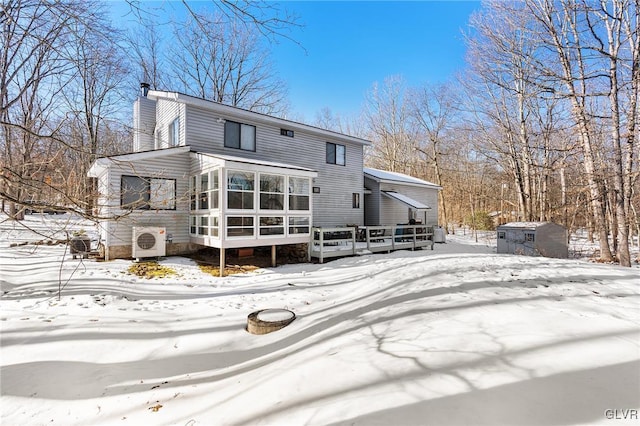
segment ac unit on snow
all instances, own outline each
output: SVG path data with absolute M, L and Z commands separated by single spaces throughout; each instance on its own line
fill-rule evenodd
M 132 257 L 138 259 L 146 257 L 157 257 L 166 255 L 166 229 L 163 227 L 133 227 Z

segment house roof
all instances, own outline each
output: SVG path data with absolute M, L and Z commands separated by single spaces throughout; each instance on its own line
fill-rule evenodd
M 378 182 L 387 183 L 397 183 L 416 186 L 421 186 L 436 189 L 442 189 L 442 187 L 436 184 L 423 180 L 404 174 L 371 168 L 364 168 L 364 174 Z
M 151 99 L 167 99 L 215 111 L 222 115 L 226 114 L 255 121 L 278 125 L 291 130 L 299 130 L 333 139 L 337 139 L 361 145 L 371 145 L 370 141 L 360 138 L 289 120 L 272 116 L 265 114 L 236 107 L 231 106 L 205 99 L 192 96 L 177 92 L 150 90 L 147 97 Z
M 250 164 L 254 165 L 263 166 L 307 172 L 317 176 L 317 171 L 311 169 L 293 165 L 282 163 L 271 162 L 262 160 L 250 159 L 250 158 L 208 153 L 198 152 L 194 152 L 194 154 L 206 157 L 218 159 L 237 163 Z
M 191 150 L 189 146 L 181 146 L 179 147 L 175 147 L 137 152 L 101 157 L 95 160 L 87 173 L 88 176 L 92 177 L 96 177 L 100 176 L 109 164 L 117 162 L 135 161 L 139 161 L 158 158 L 183 153 L 187 153 Z
M 419 201 L 413 199 L 403 194 L 398 193 L 394 191 L 382 191 L 383 195 L 385 195 L 410 207 L 417 210 L 429 210 L 432 208 L 427 205 Z

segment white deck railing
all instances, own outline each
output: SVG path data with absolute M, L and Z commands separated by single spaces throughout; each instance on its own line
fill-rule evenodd
M 327 258 L 382 252 L 390 252 L 395 250 L 408 249 L 414 250 L 423 247 L 430 247 L 433 251 L 433 227 L 420 225 L 397 225 L 393 226 L 345 227 L 327 228 L 316 227 L 312 229 L 311 240 L 309 246 L 309 257 L 317 258 L 321 264 Z

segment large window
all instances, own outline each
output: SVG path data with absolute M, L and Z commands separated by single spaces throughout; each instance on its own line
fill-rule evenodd
M 200 174 L 200 185 L 199 200 L 198 207 L 200 210 L 209 209 L 209 177 L 208 173 Z
M 198 210 L 219 209 L 219 170 L 215 168 L 215 170 L 191 177 L 190 184 L 191 188 L 190 189 L 190 210 Z
M 262 236 L 271 236 L 284 235 L 284 217 L 265 217 L 263 216 L 259 218 L 259 226 L 260 224 L 259 234 Z
M 200 236 L 209 236 L 218 237 L 219 233 L 219 220 L 218 216 L 190 216 L 189 223 L 190 221 L 190 234 Z
M 330 164 L 342 165 L 346 164 L 346 154 L 345 146 L 343 145 L 331 143 L 326 143 L 326 162 Z
M 176 183 L 175 179 L 164 179 L 123 175 L 121 178 L 121 207 L 128 209 L 142 209 L 175 210 L 176 206 Z
M 229 170 L 227 174 L 227 195 L 228 201 L 226 206 L 230 209 L 252 210 L 254 207 L 254 173 Z
M 255 126 L 229 121 L 225 121 L 224 146 L 226 147 L 251 151 L 256 151 L 256 146 L 255 142 L 256 136 L 256 130 Z
M 197 176 L 191 176 L 190 181 L 190 210 L 193 211 L 197 209 L 197 200 L 198 196 L 197 183 Z M 195 233 L 195 229 L 194 231 L 191 233 Z
M 260 174 L 260 209 L 267 210 L 284 210 L 284 196 L 285 180 L 283 176 L 264 174 Z
M 309 211 L 309 201 L 310 197 L 309 192 L 309 179 L 305 178 L 289 177 L 289 210 L 304 211 Z
M 289 217 L 289 235 L 298 234 L 310 234 L 309 225 L 309 217 Z
M 227 219 L 227 237 L 252 237 L 254 234 L 254 216 L 228 216 Z
M 171 122 L 169 126 L 169 147 L 174 147 L 179 145 L 180 122 L 178 117 L 176 119 Z

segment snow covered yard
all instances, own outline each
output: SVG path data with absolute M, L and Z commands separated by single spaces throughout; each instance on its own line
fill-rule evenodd
M 212 424 L 345 425 L 474 424 L 639 424 L 640 400 L 640 269 L 596 264 L 584 261 L 497 255 L 489 244 L 471 244 L 457 236 L 433 250 L 407 251 L 340 259 L 324 264 L 289 265 L 221 279 L 204 274 L 189 259 L 170 257 L 161 262 L 179 271 L 179 276 L 149 280 L 126 274 L 129 261 L 98 262 L 72 259 L 63 246 L 8 246 L 12 241 L 39 240 L 5 221 L 0 226 L 1 422 L 7 425 L 52 424 Z M 247 315 L 262 308 L 285 308 L 294 311 L 298 319 L 280 331 L 258 337 L 244 331 Z M 68 228 L 65 218 L 32 216 L 30 226 L 46 234 L 54 221 Z M 64 286 L 61 299 L 56 298 L 60 281 Z

